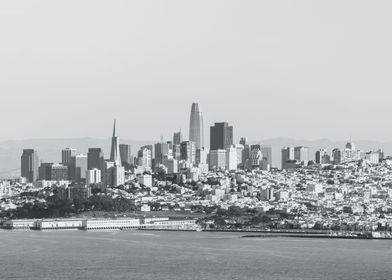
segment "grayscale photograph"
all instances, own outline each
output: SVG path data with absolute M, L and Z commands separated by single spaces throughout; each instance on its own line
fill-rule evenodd
M 54 279 L 215 280 L 390 280 L 392 275 L 392 1 L 388 0 L 195 0 L 0 0 L 0 279 L 50 280 Z

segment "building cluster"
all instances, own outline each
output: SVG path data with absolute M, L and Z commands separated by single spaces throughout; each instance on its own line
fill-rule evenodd
M 344 149 L 335 149 L 329 152 L 325 149 L 316 150 L 315 161 L 310 160 L 308 146 L 284 147 L 281 151 L 282 167 L 278 169 L 272 167 L 272 148 L 265 145 L 249 143 L 246 137 L 242 137 L 238 144 L 234 144 L 234 128 L 226 122 L 219 122 L 210 127 L 210 139 L 209 148 L 205 147 L 203 115 L 198 104 L 194 102 L 191 109 L 189 139 L 184 141 L 181 131 L 174 133 L 173 139 L 141 147 L 134 157 L 131 153 L 131 146 L 127 144 L 120 144 L 116 132 L 116 122 L 114 126 L 109 159 L 105 159 L 103 149 L 95 147 L 88 149 L 87 155 L 79 154 L 75 149 L 67 148 L 61 152 L 62 157 L 61 164 L 40 162 L 37 151 L 30 149 L 24 149 L 21 159 L 21 180 L 17 182 L 4 181 L 0 186 L 0 197 L 4 198 L 0 207 L 10 210 L 28 201 L 15 199 L 22 193 L 50 191 L 54 185 L 60 197 L 71 199 L 78 197 L 86 198 L 90 197 L 94 188 L 105 189 L 105 193 L 113 197 L 124 197 L 136 204 L 142 211 L 161 210 L 189 211 L 197 207 L 217 207 L 226 208 L 233 206 L 256 208 L 266 212 L 271 210 L 296 216 L 295 220 L 286 221 L 276 226 L 307 227 L 316 225 L 325 228 L 344 225 L 361 228 L 389 227 L 392 210 L 392 163 L 381 150 L 374 152 L 364 152 L 357 149 L 353 143 L 349 142 Z
M 127 144 L 120 144 L 116 132 L 116 124 L 114 124 L 110 155 L 110 159 L 105 159 L 103 149 L 98 147 L 89 148 L 87 154 L 79 154 L 76 149 L 68 148 L 61 151 L 61 163 L 40 162 L 37 151 L 30 149 L 24 149 L 21 158 L 21 177 L 29 183 L 40 182 L 45 185 L 68 181 L 74 184 L 89 186 L 116 187 L 124 184 L 128 173 L 136 174 L 151 173 L 162 171 L 170 175 L 191 176 L 195 179 L 202 174 L 206 174 L 210 170 L 222 170 L 255 169 L 269 170 L 272 165 L 272 148 L 258 144 L 250 145 L 245 137 L 241 139 L 239 144 L 234 144 L 233 127 L 226 122 L 216 123 L 210 128 L 210 148 L 206 147 L 204 141 L 204 128 L 203 115 L 198 104 L 193 102 L 191 110 L 189 134 L 189 139 L 184 141 L 181 131 L 174 133 L 172 141 L 161 141 L 152 145 L 141 146 L 135 157 L 131 154 L 131 146 Z

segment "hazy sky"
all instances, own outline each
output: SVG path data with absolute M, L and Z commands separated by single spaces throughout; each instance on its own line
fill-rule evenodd
M 192 102 L 198 101 L 203 111 L 207 138 L 210 125 L 216 121 L 227 121 L 234 125 L 236 139 L 243 135 L 253 140 L 281 136 L 303 139 L 329 138 L 342 140 L 350 138 L 359 139 L 392 140 L 392 1 L 313 1 L 183 1 L 69 1 L 0 1 L 0 140 L 33 138 L 94 137 L 110 137 L 113 118 L 118 120 L 118 133 L 121 138 L 140 140 L 158 140 L 162 134 L 166 139 L 172 136 L 172 132 L 181 128 L 188 138 L 189 116 Z

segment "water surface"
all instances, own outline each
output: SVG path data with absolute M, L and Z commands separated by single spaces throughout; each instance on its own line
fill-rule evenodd
M 291 238 L 240 238 L 244 234 L 226 233 L 120 231 L 107 232 L 63 231 L 44 232 L 25 231 L 0 231 L 0 256 L 1 260 L 0 279 L 212 279 L 392 279 L 392 240 L 347 240 Z

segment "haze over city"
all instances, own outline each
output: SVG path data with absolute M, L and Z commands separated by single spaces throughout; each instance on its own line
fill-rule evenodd
M 392 130 L 388 129 L 390 120 L 391 85 L 388 80 L 391 75 L 392 21 L 389 14 L 392 4 L 388 1 L 313 1 L 279 2 L 249 1 L 245 4 L 235 1 L 200 1 L 196 4 L 182 1 L 148 2 L 115 1 L 109 5 L 107 1 L 69 1 L 65 2 L 41 1 L 9 1 L 0 3 L 0 32 L 2 39 L 0 46 L 0 88 L 2 105 L 0 141 L 12 139 L 96 137 L 107 138 L 113 118 L 119 119 L 118 128 L 123 139 L 156 141 L 162 136 L 168 140 L 180 128 L 188 138 L 190 104 L 197 101 L 201 106 L 208 140 L 208 127 L 215 122 L 226 121 L 235 126 L 235 141 L 244 135 L 253 140 L 276 137 L 303 139 L 329 138 L 334 140 L 365 139 L 384 141 L 392 140 Z

